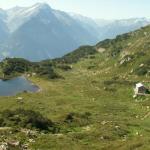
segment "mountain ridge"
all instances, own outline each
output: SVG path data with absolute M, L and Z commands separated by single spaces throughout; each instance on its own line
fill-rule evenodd
M 1 52 L 0 60 L 6 57 L 22 57 L 33 61 L 37 61 L 45 59 L 52 58 L 60 57 L 77 48 L 82 45 L 94 45 L 99 41 L 103 40 L 107 38 L 114 38 L 116 35 L 131 31 L 132 31 L 148 24 L 148 21 L 145 19 L 137 19 L 137 23 L 134 19 L 128 19 L 134 25 L 125 25 L 123 22 L 121 25 L 120 21 L 115 21 L 106 25 L 98 25 L 95 20 L 90 18 L 79 15 L 75 15 L 67 13 L 63 11 L 56 10 L 51 8 L 48 4 L 39 3 L 29 7 L 17 7 L 7 10 L 1 10 L 0 17 L 0 34 L 1 32 L 0 41 L 0 54 Z

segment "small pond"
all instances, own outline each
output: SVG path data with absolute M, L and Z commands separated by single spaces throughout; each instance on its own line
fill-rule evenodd
M 37 86 L 33 84 L 28 80 L 25 77 L 21 76 L 22 77 L 18 77 L 8 80 L 0 80 L 0 96 L 13 96 L 19 93 L 27 91 L 28 92 L 38 92 L 40 88 Z

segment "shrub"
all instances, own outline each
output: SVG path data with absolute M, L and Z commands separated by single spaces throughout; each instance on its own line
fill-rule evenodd
M 16 127 L 17 125 L 17 127 L 33 129 L 44 130 L 50 131 L 54 133 L 57 129 L 56 125 L 50 120 L 44 117 L 38 112 L 37 112 L 30 110 L 18 109 L 16 110 L 12 110 L 14 111 L 8 110 L 6 110 L 0 113 L 1 114 L 0 121 L 1 119 L 1 124 L 0 124 L 3 128 L 3 126 Z
M 88 70 L 96 68 L 96 66 L 92 65 L 87 67 Z
M 30 62 L 24 59 L 19 58 L 15 58 L 11 59 L 12 58 L 6 58 L 2 63 L 1 61 L 0 67 L 1 67 L 4 74 L 5 75 L 11 75 L 13 73 L 23 73 L 27 71 L 29 71 L 30 66 L 31 66 Z
M 91 113 L 87 112 L 81 114 L 77 113 L 71 113 L 67 114 L 66 118 L 65 118 L 64 122 L 71 126 L 76 127 L 88 125 L 90 123 L 90 119 Z
M 54 79 L 59 77 L 58 76 L 54 71 L 51 65 L 48 66 L 48 65 L 43 66 L 45 65 L 40 65 L 36 71 L 35 72 L 40 76 L 44 76 L 50 79 Z
M 25 73 L 26 72 L 33 72 L 37 73 L 37 75 L 46 77 L 52 79 L 60 77 L 55 73 L 55 72 L 53 68 L 53 66 L 52 62 L 48 60 L 40 62 L 30 62 L 24 59 L 18 58 L 6 58 L 5 60 L 0 63 L 0 67 L 4 76 L 12 76 Z
M 65 71 L 71 70 L 73 68 L 71 66 L 63 64 L 59 64 L 61 65 L 57 65 L 57 67 Z
M 140 76 L 146 75 L 148 72 L 148 68 L 144 66 L 145 67 L 140 67 L 136 69 L 135 70 L 134 72 L 136 72 L 134 73 Z

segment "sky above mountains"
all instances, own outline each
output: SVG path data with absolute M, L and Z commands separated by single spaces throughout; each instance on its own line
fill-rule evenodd
M 124 0 L 126 1 L 120 0 L 0 0 L 0 8 L 7 9 L 16 6 L 29 6 L 39 2 L 43 2 L 47 3 L 53 8 L 69 12 L 73 12 L 81 14 L 85 16 L 91 17 L 94 18 L 113 19 L 123 19 L 128 18 L 145 17 L 150 18 L 150 10 L 149 8 L 150 4 L 150 0 Z

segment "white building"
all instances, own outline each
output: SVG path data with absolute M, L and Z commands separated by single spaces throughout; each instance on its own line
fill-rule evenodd
M 134 90 L 136 95 L 141 94 L 146 94 L 146 93 L 148 89 L 141 83 L 137 83 L 135 89 Z

